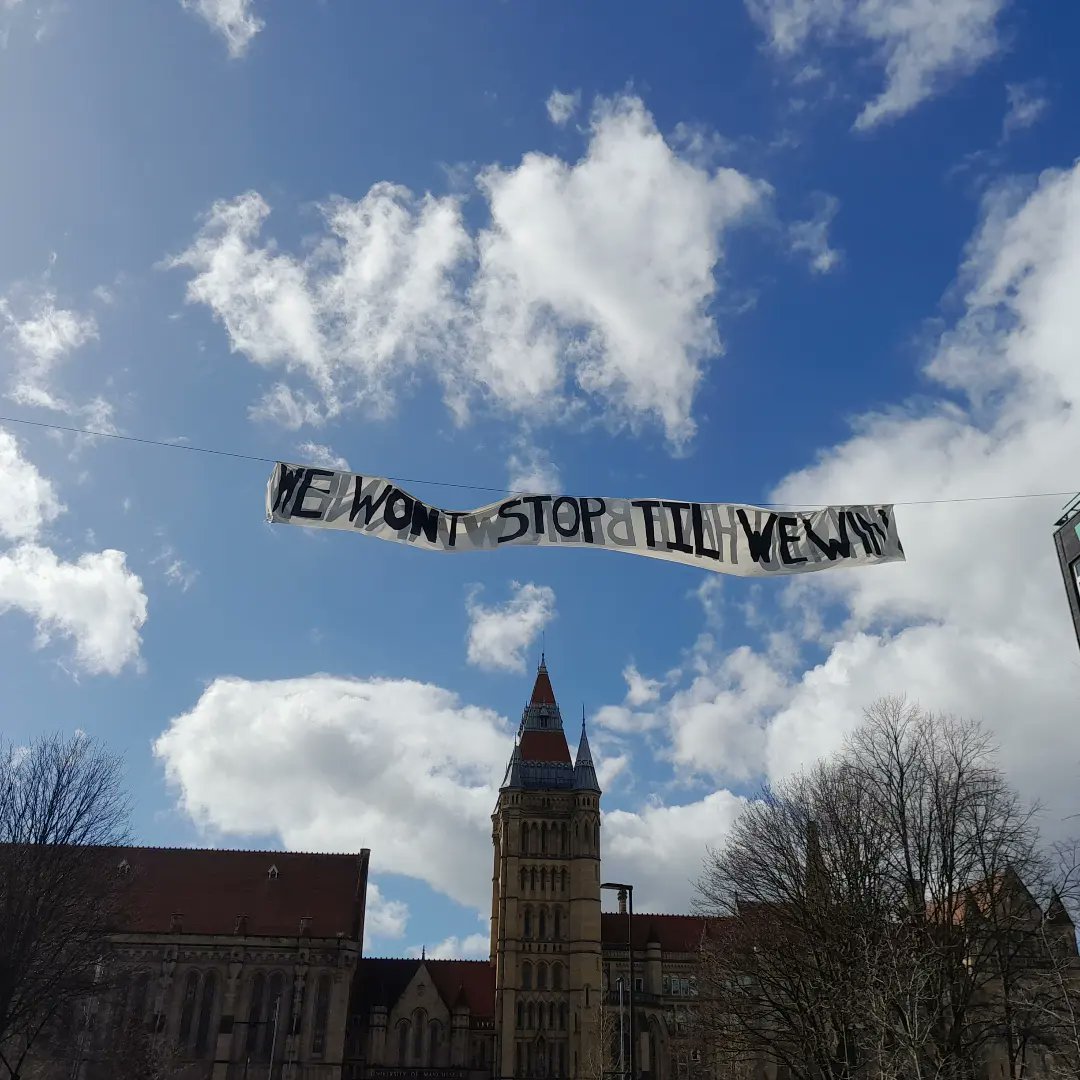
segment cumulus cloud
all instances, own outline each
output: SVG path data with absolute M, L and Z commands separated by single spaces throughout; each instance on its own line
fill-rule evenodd
M 50 480 L 41 474 L 36 467 L 23 456 L 18 441 L 7 430 L 0 428 L 0 537 L 9 541 L 22 541 L 35 539 L 44 527 L 57 518 L 64 508 L 57 496 Z
M 311 464 L 340 471 L 351 471 L 347 459 L 339 455 L 329 446 L 309 441 L 299 445 L 297 449 L 305 464 Z
M 256 13 L 253 0 L 181 0 L 182 7 L 200 17 L 216 32 L 224 38 L 230 57 L 239 58 L 245 53 L 252 39 L 266 26 Z
M 408 905 L 402 901 L 389 899 L 384 896 L 376 883 L 368 881 L 364 919 L 364 950 L 366 954 L 375 940 L 400 939 L 404 936 L 408 923 L 410 913 Z
M 470 664 L 488 670 L 525 671 L 524 654 L 538 639 L 544 628 L 556 615 L 554 590 L 550 587 L 528 583 L 511 582 L 511 598 L 505 602 L 488 606 L 479 601 L 480 589 L 475 589 L 468 598 L 466 606 L 470 622 L 467 640 L 467 659 Z
M 551 493 L 559 490 L 561 479 L 559 470 L 546 451 L 532 443 L 522 441 L 508 459 L 508 486 L 511 491 L 534 493 Z
M 718 845 L 745 803 L 744 799 L 720 789 L 691 804 L 667 805 L 655 800 L 636 813 L 622 810 L 609 811 L 603 815 L 602 850 L 606 875 L 613 880 L 629 880 L 635 884 L 635 907 L 640 910 L 684 912 L 688 910 L 694 883 L 699 879 L 707 847 Z
M 793 253 L 805 255 L 812 271 L 817 274 L 826 274 L 839 265 L 840 253 L 829 244 L 828 232 L 839 207 L 839 201 L 834 196 L 822 196 L 819 200 L 820 206 L 810 220 L 794 222 L 789 228 L 790 247 Z
M 50 549 L 26 542 L 0 555 L 0 614 L 16 608 L 34 619 L 39 647 L 46 645 L 56 636 L 72 639 L 78 668 L 92 674 L 116 674 L 138 658 L 141 642 L 140 631 L 147 618 L 147 601 L 140 578 L 127 568 L 125 553 L 111 549 L 83 555 L 74 562 L 64 562 Z
M 199 824 L 229 834 L 274 834 L 289 848 L 308 850 L 353 850 L 378 847 L 381 870 L 415 877 L 459 901 L 482 910 L 490 884 L 490 815 L 513 741 L 508 722 L 491 711 L 463 704 L 448 690 L 409 680 L 314 677 L 262 682 L 220 677 L 210 684 L 191 710 L 173 719 L 153 747 L 185 811 Z
M 969 73 L 1001 49 L 996 22 L 1010 0 L 941 0 L 932 4 L 921 0 L 744 0 L 750 15 L 763 28 L 773 49 L 782 56 L 793 57 L 803 53 L 814 43 L 823 45 L 848 44 L 870 48 L 885 74 L 885 85 L 880 94 L 865 105 L 855 121 L 855 129 L 866 130 L 906 114 L 956 78 Z
M 575 114 L 580 106 L 581 96 L 580 91 L 564 92 L 554 89 L 546 101 L 546 108 L 550 121 L 558 126 L 565 125 Z
M 476 182 L 489 213 L 488 224 L 470 233 L 456 196 L 418 198 L 401 186 L 379 182 L 358 201 L 335 199 L 323 206 L 326 231 L 307 256 L 291 256 L 260 236 L 271 208 L 255 191 L 213 205 L 193 244 L 169 264 L 192 272 L 187 299 L 207 306 L 224 326 L 232 348 L 266 369 L 286 372 L 256 411 L 295 428 L 361 405 L 377 415 L 392 411 L 399 390 L 419 368 L 433 373 L 456 420 L 465 422 L 478 399 L 527 417 L 564 417 L 590 405 L 612 423 L 656 421 L 674 447 L 683 447 L 693 434 L 692 403 L 706 364 L 723 350 L 709 306 L 715 296 L 725 234 L 768 195 L 767 187 L 730 168 L 704 168 L 664 139 L 641 100 L 625 96 L 596 103 L 584 156 L 576 162 L 530 152 L 513 168 L 482 168 Z
M 1025 83 L 1021 84 L 1007 84 L 1006 91 L 1008 108 L 1003 121 L 1002 139 L 1006 140 L 1018 132 L 1034 125 L 1044 114 L 1049 104 L 1048 100 L 1041 91 L 1038 83 Z
M 788 583 L 782 596 L 792 634 L 773 634 L 765 649 L 700 647 L 687 666 L 687 681 L 654 707 L 665 717 L 675 760 L 718 777 L 762 774 L 776 779 L 837 749 L 869 703 L 882 694 L 904 692 L 927 707 L 982 719 L 996 735 L 1003 764 L 1024 791 L 1044 797 L 1052 820 L 1073 804 L 1080 735 L 1072 721 L 1080 688 L 1080 666 L 1050 532 L 1058 505 L 1027 499 L 900 506 L 896 512 L 909 561 L 861 572 L 816 575 Z M 899 503 L 1076 488 L 1075 462 L 1080 454 L 1080 371 L 1075 344 L 1080 334 L 1080 167 L 1045 172 L 1033 185 L 1005 184 L 990 193 L 952 296 L 960 296 L 961 309 L 930 349 L 923 374 L 939 393 L 859 418 L 849 439 L 823 450 L 809 467 L 786 478 L 769 497 L 783 503 L 842 502 L 869 491 Z M 823 659 L 803 669 L 797 635 Z
M 648 678 L 642 675 L 634 664 L 629 664 L 622 673 L 627 685 L 626 704 L 637 707 L 657 700 L 663 684 L 662 680 Z

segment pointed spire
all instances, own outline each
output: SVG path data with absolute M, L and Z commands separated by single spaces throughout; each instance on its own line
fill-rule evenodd
M 596 775 L 587 736 L 584 709 L 583 705 L 581 734 L 575 762 L 574 775 L 574 786 L 575 790 L 591 791 L 600 794 L 601 790 Z
M 546 666 L 545 657 L 543 652 L 530 700 L 530 705 L 556 706 L 556 701 Z
M 522 774 L 522 759 L 519 743 L 515 740 L 514 748 L 501 786 L 502 789 L 523 787 Z
M 422 953 L 421 958 L 422 964 L 426 959 L 426 945 L 422 945 Z

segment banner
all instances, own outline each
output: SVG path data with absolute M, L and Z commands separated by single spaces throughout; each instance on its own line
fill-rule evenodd
M 425 551 L 450 552 L 496 550 L 508 546 L 598 548 L 657 558 L 742 577 L 802 573 L 842 566 L 864 566 L 905 560 L 891 505 L 834 506 L 811 510 L 773 510 L 738 504 L 697 503 L 658 499 L 623 499 L 523 494 L 472 511 L 450 511 L 426 504 L 386 479 L 320 468 L 277 463 L 267 485 L 267 517 L 270 522 L 349 531 L 409 545 Z

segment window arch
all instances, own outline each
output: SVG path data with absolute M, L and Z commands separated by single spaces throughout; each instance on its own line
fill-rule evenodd
M 536 970 L 536 990 L 547 990 L 547 966 L 543 963 L 538 963 Z
M 553 937 L 557 940 L 561 938 L 561 913 L 560 909 L 556 907 L 553 913 Z
M 523 891 L 527 888 L 528 878 L 528 870 L 522 866 L 520 873 L 520 887 Z
M 260 1030 L 259 1023 L 262 1017 L 262 1013 L 265 993 L 265 977 L 261 972 L 255 974 L 251 982 L 246 1039 L 246 1051 L 249 1055 L 255 1053 Z
M 199 1009 L 194 1050 L 194 1055 L 201 1058 L 214 1049 L 215 1038 L 211 1034 L 211 1026 L 215 1009 L 217 992 L 217 976 L 212 970 L 204 975 L 202 982 L 201 1004 Z
M 563 986 L 563 966 L 559 963 L 553 963 L 551 971 L 551 985 L 553 990 L 562 990 Z
M 565 856 L 568 852 L 568 829 L 565 822 L 561 825 L 560 836 L 561 853 Z
M 195 1012 L 199 981 L 199 973 L 191 970 L 186 977 L 183 992 L 183 1000 L 178 1037 L 178 1041 L 182 1047 L 186 1047 L 190 1039 Z
M 423 1050 L 426 1014 L 423 1010 L 418 1009 L 413 1012 L 412 1023 L 412 1055 L 414 1064 L 421 1064 L 423 1060 Z
M 524 1024 L 524 1003 L 519 1000 L 516 1005 L 516 1027 L 519 1029 L 523 1028 Z
M 408 1019 L 399 1022 L 398 1027 L 398 1065 L 405 1066 L 408 1062 L 408 1052 L 410 1028 Z
M 532 965 L 526 960 L 522 965 L 522 988 L 528 990 L 532 990 L 532 974 L 533 976 Z
M 548 835 L 547 823 L 545 822 L 540 825 L 540 850 L 542 854 L 546 854 L 548 847 Z
M 537 873 L 535 865 L 531 870 L 531 889 L 535 892 L 537 885 Z
M 549 1030 L 554 1030 L 556 1026 L 556 1006 L 554 1002 L 549 1002 L 547 1008 L 547 1026 Z
M 278 1031 L 284 1034 L 285 1026 L 285 976 L 279 971 L 275 971 L 267 987 L 266 1002 L 263 1007 L 262 1023 L 259 1028 L 259 1060 L 270 1061 L 270 1052 L 279 1053 L 278 1049 L 274 1047 L 273 1023 L 276 1012 Z M 283 1040 L 279 1038 L 277 1042 L 279 1048 Z
M 532 911 L 530 907 L 526 906 L 523 915 L 523 936 L 527 938 L 532 937 Z
M 527 1006 L 527 1024 L 529 1029 L 535 1028 L 535 1005 L 531 1000 Z
M 542 940 L 546 938 L 547 923 L 546 914 L 546 909 L 540 907 L 538 915 L 538 937 Z
M 321 1055 L 325 1052 L 326 1038 L 331 990 L 331 975 L 325 971 L 319 978 L 316 991 L 313 1023 L 312 1046 L 312 1053 Z
M 568 871 L 564 868 L 561 872 L 561 890 L 564 895 L 567 891 L 568 883 Z
M 567 1030 L 568 1010 L 568 1006 L 566 1002 L 562 1002 L 559 1008 L 559 1028 L 563 1031 Z

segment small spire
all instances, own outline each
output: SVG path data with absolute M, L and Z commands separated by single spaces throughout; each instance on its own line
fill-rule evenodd
M 596 775 L 587 736 L 584 710 L 583 706 L 581 735 L 575 761 L 574 778 L 574 790 L 585 790 L 600 793 L 600 789 Z
M 426 946 L 422 944 L 422 952 L 421 959 L 423 963 L 426 959 Z

